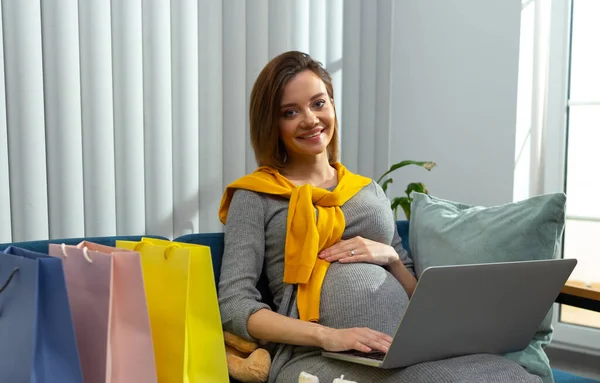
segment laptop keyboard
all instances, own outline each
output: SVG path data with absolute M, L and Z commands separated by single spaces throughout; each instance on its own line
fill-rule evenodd
M 377 360 L 382 361 L 385 357 L 386 353 L 378 351 L 373 351 L 368 353 L 355 350 L 350 350 L 346 351 L 342 351 L 337 353 L 344 354 L 354 356 L 363 357 L 369 359 Z

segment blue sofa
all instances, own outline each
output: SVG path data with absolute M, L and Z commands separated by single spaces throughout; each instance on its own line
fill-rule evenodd
M 75 245 L 84 240 L 108 246 L 114 246 L 116 240 L 139 241 L 143 236 L 114 236 L 110 237 L 97 237 L 75 238 L 34 241 L 12 243 L 0 244 L 0 251 L 11 245 L 43 253 L 48 253 L 48 243 L 64 243 L 70 245 Z M 209 246 L 211 250 L 213 269 L 216 283 L 218 284 L 224 246 L 222 233 L 202 233 L 185 235 L 174 239 L 175 242 L 179 242 L 197 244 Z M 595 380 L 585 378 L 554 369 L 553 371 L 556 383 L 600 383 Z M 409 225 L 408 221 L 397 221 L 399 235 L 401 236 L 403 245 L 405 249 L 409 249 L 408 242 L 408 237 Z M 271 296 L 269 292 L 267 282 L 265 278 L 261 278 L 259 282 L 259 290 L 261 291 L 263 300 L 269 304 L 271 301 Z M 143 237 L 150 237 L 163 239 L 167 239 L 160 236 L 147 235 Z M 230 383 L 240 383 L 232 379 Z

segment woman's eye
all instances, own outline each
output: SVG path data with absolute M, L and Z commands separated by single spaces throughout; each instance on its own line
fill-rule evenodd
M 314 107 L 321 108 L 325 105 L 325 101 L 323 100 L 318 100 L 314 105 L 316 106 Z
M 297 114 L 295 110 L 289 109 L 291 110 L 288 110 L 284 111 L 284 117 L 292 117 L 296 115 Z

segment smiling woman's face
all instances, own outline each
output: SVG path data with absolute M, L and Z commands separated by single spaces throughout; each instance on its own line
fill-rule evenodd
M 279 121 L 280 137 L 285 146 L 288 156 L 288 162 L 293 162 L 313 161 L 315 156 L 324 155 L 327 159 L 327 148 L 333 135 L 335 127 L 335 111 L 325 86 L 320 77 L 310 70 L 305 70 L 292 78 L 286 85 L 282 95 Z

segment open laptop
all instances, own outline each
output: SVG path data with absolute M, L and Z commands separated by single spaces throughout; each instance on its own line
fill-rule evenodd
M 399 324 L 388 352 L 367 354 L 356 351 L 336 352 L 323 351 L 322 356 L 386 369 L 404 367 L 422 362 L 478 353 L 502 354 L 522 350 L 528 345 L 577 263 L 576 259 L 554 259 L 548 260 L 430 267 L 423 272 L 407 308 Z

